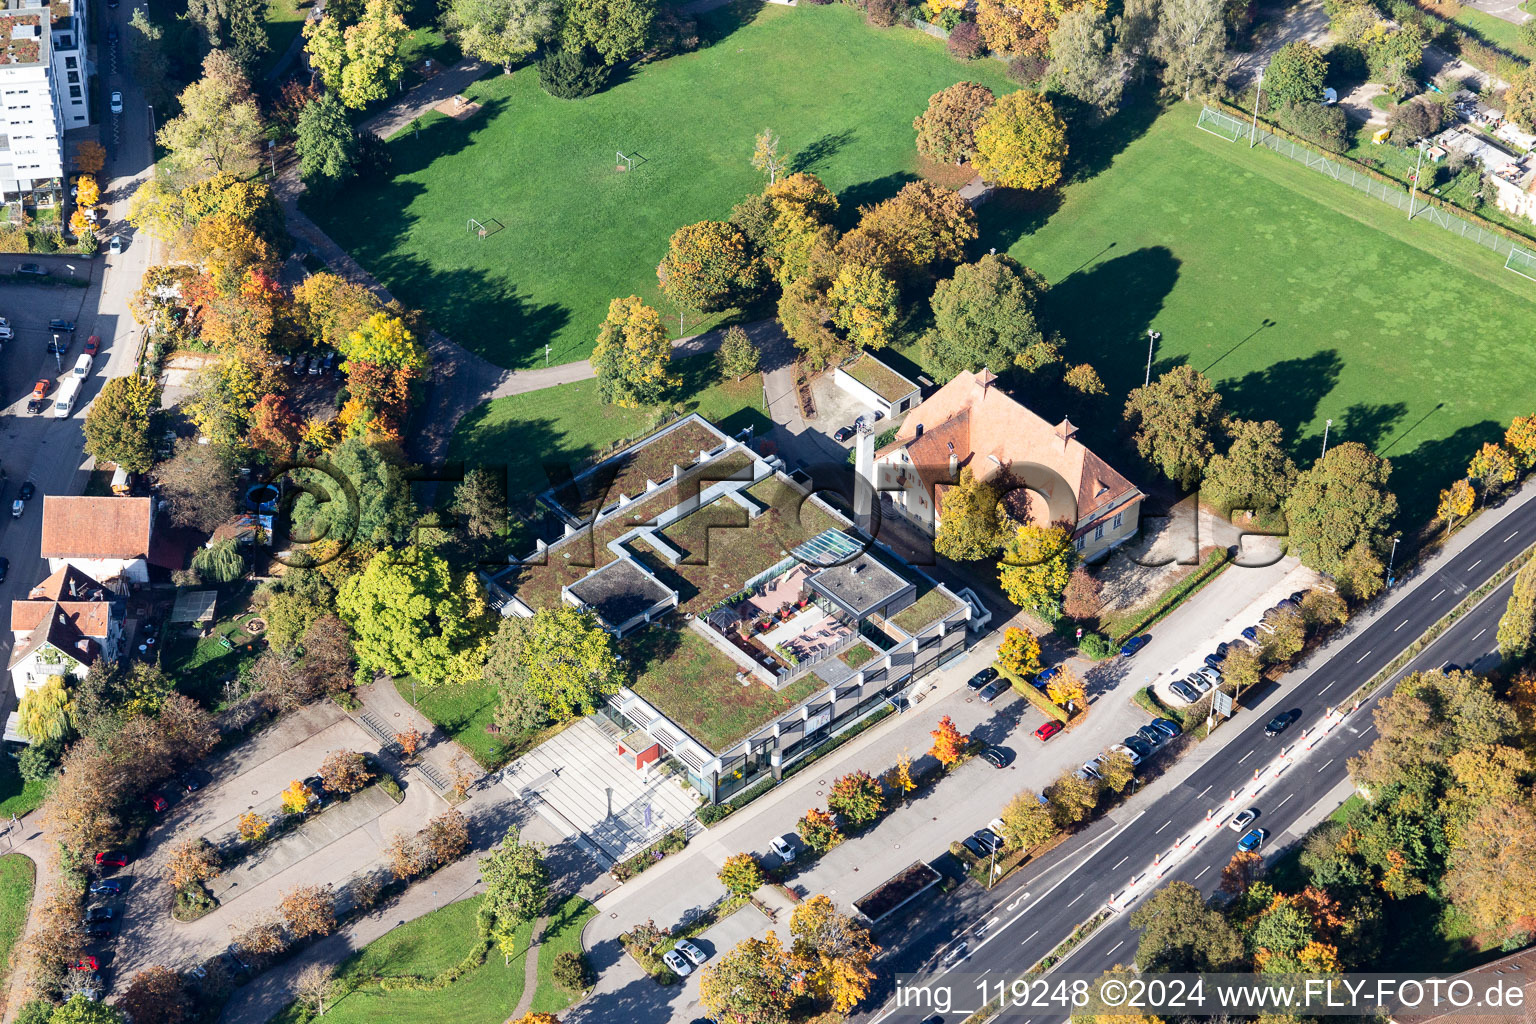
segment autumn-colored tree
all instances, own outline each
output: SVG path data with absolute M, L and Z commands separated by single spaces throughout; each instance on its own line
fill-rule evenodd
M 1066 126 L 1047 100 L 1026 89 L 1002 96 L 983 117 L 975 132 L 976 150 L 973 163 L 984 180 L 1003 187 L 1036 191 L 1050 187 L 1060 180 L 1067 151 Z
M 154 464 L 160 412 L 161 388 L 158 381 L 137 375 L 109 378 L 88 410 L 83 428 L 85 440 L 84 450 L 101 462 L 111 462 L 128 472 L 141 473 L 148 471 Z
M 1517 416 L 1512 421 L 1504 436 L 1504 444 L 1514 455 L 1523 471 L 1536 466 L 1536 416 Z
M 270 826 L 270 821 L 255 811 L 248 811 L 239 816 L 237 824 L 238 833 L 242 841 L 253 844 L 260 843 L 268 833 Z
M 251 925 L 244 931 L 236 935 L 234 945 L 239 949 L 260 956 L 278 956 L 287 949 L 288 942 L 280 922 L 273 917 L 268 917 Z
M 557 1016 L 548 1012 L 530 1011 L 511 1024 L 561 1024 Z
M 455 808 L 433 817 L 419 835 L 419 848 L 427 866 L 441 867 L 457 859 L 469 846 L 469 834 L 467 818 Z
M 670 373 L 672 347 L 658 313 L 635 296 L 612 300 L 598 337 L 591 360 L 598 382 L 599 393 L 604 403 L 629 408 L 659 404 L 678 381 Z
M 763 244 L 770 257 L 777 265 L 776 273 L 782 286 L 801 279 L 812 271 L 813 255 L 834 230 L 831 225 L 838 209 L 838 201 L 820 180 L 811 174 L 802 172 L 788 176 L 769 185 L 764 194 L 771 217 Z
M 1305 565 L 1334 575 L 1344 584 L 1340 569 L 1347 553 L 1360 546 L 1366 554 L 1381 544 L 1398 509 L 1396 498 L 1387 488 L 1392 465 L 1361 443 L 1349 441 L 1332 446 L 1319 462 L 1300 474 L 1284 505 L 1291 544 Z
M 994 662 L 1000 670 L 1025 679 L 1040 671 L 1040 658 L 1041 648 L 1038 640 L 1031 631 L 1022 627 L 1007 627 Z
M 730 856 L 724 861 L 717 877 L 728 892 L 738 895 L 749 895 L 757 891 L 766 881 L 766 876 L 756 857 L 751 852 L 742 852 Z
M 1270 631 L 1260 633 L 1260 659 L 1265 664 L 1283 664 L 1303 648 L 1306 634 L 1305 622 L 1298 609 L 1288 608 L 1274 614 L 1269 623 Z
M 1264 875 L 1264 864 L 1262 855 L 1253 851 L 1240 851 L 1234 855 L 1223 869 L 1219 886 L 1221 891 L 1233 896 L 1241 896 L 1246 894 L 1253 883 Z
M 1306 627 L 1311 630 L 1324 626 L 1344 623 L 1349 617 L 1348 605 L 1335 589 L 1323 588 L 1309 590 L 1302 598 L 1300 608 Z
M 74 164 L 77 170 L 83 173 L 95 174 L 103 170 L 105 164 L 106 152 L 103 146 L 95 140 L 86 140 L 76 144 Z
M 898 294 L 895 282 L 879 267 L 848 262 L 839 267 L 827 294 L 834 324 L 846 332 L 848 339 L 854 346 L 874 350 L 885 347 L 892 339 L 894 330 L 899 319 Z
M 95 226 L 82 209 L 76 208 L 71 214 L 69 221 L 70 232 L 78 238 L 83 240 L 88 236 L 94 236 Z
M 222 50 L 212 49 L 204 59 L 203 76 L 186 87 L 178 97 L 179 114 L 162 125 L 156 138 L 169 152 L 173 163 L 189 171 L 196 171 L 210 165 L 216 171 L 233 169 L 249 158 L 261 134 L 261 117 L 246 77 L 231 57 Z
M 284 811 L 290 814 L 299 814 L 307 810 L 314 796 L 307 785 L 300 780 L 292 780 L 289 786 L 282 792 L 280 800 Z
M 115 753 L 96 737 L 88 735 L 68 746 L 44 807 L 43 820 L 52 838 L 77 855 L 84 858 L 111 846 L 124 835 L 120 813 L 125 801 L 130 780 L 124 774 Z
M 1019 526 L 1009 540 L 998 563 L 999 580 L 1009 599 L 1019 606 L 1040 609 L 1054 608 L 1059 602 L 1069 580 L 1077 555 L 1068 526 L 1060 523 L 1043 526 L 1027 523 Z
M 1496 637 L 1499 650 L 1508 659 L 1523 659 L 1536 643 L 1536 561 L 1521 568 L 1515 577 L 1505 611 L 1498 624 Z
M 824 853 L 841 843 L 843 838 L 832 814 L 812 807 L 796 822 L 796 832 L 809 848 L 818 853 Z
M 1003 826 L 1003 837 L 1013 849 L 1030 849 L 1048 841 L 1060 831 L 1047 804 L 1033 790 L 1023 789 L 1004 806 L 1000 816 Z
M 790 918 L 791 956 L 794 966 L 803 973 L 802 987 L 817 999 L 830 1003 L 834 1013 L 846 1014 L 866 996 L 875 975 L 868 965 L 881 950 L 863 924 L 837 911 L 828 896 L 816 893 L 796 906 Z
M 292 296 L 295 315 L 305 333 L 321 344 L 341 350 L 348 344 L 348 339 L 384 307 L 377 296 L 367 287 L 330 272 L 321 272 L 311 275 L 293 289 Z
M 1086 706 L 1086 687 L 1084 682 L 1068 662 L 1059 665 L 1057 671 L 1047 682 L 1046 692 L 1050 700 L 1057 705 L 1064 708 L 1071 706 L 1079 708 Z
M 100 189 L 95 176 L 83 174 L 76 179 L 75 194 L 74 198 L 77 206 L 87 209 L 94 207 L 100 202 Z
M 461 801 L 467 798 L 469 790 L 479 778 L 478 774 L 472 770 L 461 754 L 455 754 L 449 765 L 449 791 L 456 799 Z
M 900 795 L 904 802 L 906 795 L 916 789 L 916 783 L 911 774 L 912 759 L 909 754 L 904 751 L 898 758 L 896 763 L 883 774 L 882 780 L 886 788 L 891 790 Z
M 1475 490 L 1466 479 L 1458 479 L 1449 488 L 1441 490 L 1435 518 L 1446 521 L 1447 530 L 1453 527 L 1455 520 L 1470 515 L 1474 508 L 1476 497 Z
M 41 904 L 33 914 L 30 927 L 16 951 L 18 962 L 28 969 L 29 981 L 35 986 L 61 983 L 72 965 L 83 955 L 87 939 L 81 917 L 79 892 L 50 885 L 45 892 Z
M 827 801 L 829 809 L 855 825 L 861 825 L 876 819 L 885 810 L 884 795 L 879 782 L 863 770 L 856 770 L 835 779 L 828 792 Z
M 1224 656 L 1221 663 L 1221 673 L 1224 683 L 1230 685 L 1232 694 L 1239 694 L 1259 681 L 1262 665 L 1259 652 L 1253 648 L 1243 645 L 1233 645 Z
M 772 130 L 766 128 L 755 136 L 753 153 L 750 161 L 753 168 L 768 175 L 770 185 L 775 184 L 789 162 L 780 153 L 780 139 Z
M 913 127 L 917 133 L 916 146 L 919 153 L 937 161 L 961 164 L 970 159 L 975 149 L 975 131 L 982 118 L 997 99 L 991 89 L 973 82 L 959 82 L 931 96 L 926 111 L 914 120 Z
M 394 832 L 385 848 L 386 861 L 394 878 L 400 882 L 414 877 L 422 868 L 422 855 L 414 837 L 402 832 Z
M 417 729 L 409 727 L 394 735 L 394 742 L 399 746 L 403 759 L 412 760 L 425 744 L 426 737 Z
M 365 787 L 374 777 L 363 754 L 357 751 L 332 751 L 323 761 L 318 774 L 328 792 L 348 794 Z
M 156 965 L 137 972 L 117 1000 L 116 1007 L 132 1021 L 153 1021 L 157 1024 L 181 1024 L 189 1018 L 192 1005 L 179 973 L 163 966 Z
M 1482 445 L 1469 462 L 1467 476 L 1481 483 L 1485 503 L 1488 495 L 1496 488 L 1513 481 L 1517 473 L 1516 461 L 1513 455 L 1501 445 L 1489 442 Z
M 233 297 L 241 286 L 248 271 L 255 269 L 271 278 L 277 262 L 276 253 L 269 243 L 244 223 L 226 214 L 220 213 L 204 218 L 191 233 L 185 250 L 189 258 L 198 263 L 207 276 L 209 286 L 220 296 Z M 232 347 L 239 338 L 231 338 L 224 342 L 225 347 Z M 188 296 L 189 302 L 194 302 L 197 296 Z
M 939 721 L 936 728 L 930 732 L 933 742 L 929 752 L 944 768 L 949 768 L 958 761 L 970 742 L 970 738 L 960 732 L 949 716 L 945 715 Z
M 221 873 L 221 859 L 217 849 L 203 837 L 185 839 L 172 847 L 162 868 L 161 875 L 174 891 L 183 892 L 198 886 Z
M 972 561 L 994 555 L 1007 539 L 1008 529 L 1004 520 L 1000 489 L 993 484 L 977 480 L 970 466 L 961 468 L 958 481 L 945 491 L 942 512 L 934 540 L 934 550 L 944 557 L 959 561 Z
M 273 464 L 289 463 L 296 454 L 303 423 L 284 395 L 268 395 L 263 397 L 252 411 L 247 440 L 251 447 L 265 456 Z
M 978 236 L 975 214 L 968 202 L 955 191 L 924 181 L 908 183 L 894 197 L 862 210 L 858 227 L 839 243 L 839 252 L 845 252 L 859 233 L 875 238 L 890 260 L 888 268 L 899 280 L 908 282 L 934 275 L 941 265 L 958 263 L 964 259 L 966 245 Z
M 1085 780 L 1072 769 L 1063 771 L 1045 790 L 1045 795 L 1050 805 L 1052 816 L 1059 826 L 1064 827 L 1086 820 L 1096 808 L 1099 800 L 1101 782 L 1091 777 Z
M 679 229 L 671 236 L 668 253 L 656 270 L 662 289 L 670 299 L 684 309 L 702 312 L 714 312 L 742 304 L 752 298 L 762 282 L 763 268 L 745 234 L 733 224 L 726 222 L 702 221 Z
M 1103 611 L 1102 584 L 1098 576 L 1085 567 L 1079 566 L 1073 569 L 1062 597 L 1064 613 L 1071 618 L 1083 620 L 1095 619 Z
M 337 92 L 344 104 L 352 109 L 361 109 L 372 101 L 384 98 L 405 70 L 401 51 L 408 33 L 407 25 L 388 0 L 368 0 L 363 14 L 357 23 L 342 29 L 337 17 L 329 15 L 305 24 L 303 30 L 312 65 L 319 71 L 328 88 Z
M 289 890 L 282 895 L 278 909 L 290 932 L 298 939 L 314 936 L 328 935 L 335 927 L 335 898 L 330 886 L 299 886 Z
M 701 970 L 699 999 L 712 1018 L 737 1024 L 787 1024 L 793 1000 L 794 967 L 776 934 L 770 931 L 765 939 L 748 938 Z
M 1214 436 L 1226 426 L 1226 416 L 1221 407 L 1221 396 L 1206 377 L 1192 366 L 1180 364 L 1147 385 L 1131 392 L 1125 407 L 1125 417 L 1136 430 L 1135 438 L 1139 454 L 1160 469 L 1167 478 L 1184 488 L 1192 487 L 1215 453 Z

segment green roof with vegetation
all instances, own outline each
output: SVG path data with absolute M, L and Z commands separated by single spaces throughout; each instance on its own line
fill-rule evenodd
M 896 402 L 919 390 L 918 385 L 890 368 L 873 356 L 866 352 L 842 368 L 843 372 L 870 389 L 889 402 Z

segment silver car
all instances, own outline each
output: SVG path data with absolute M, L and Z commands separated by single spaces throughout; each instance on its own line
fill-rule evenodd
M 692 972 L 692 964 L 675 948 L 664 953 L 662 958 L 665 964 L 679 977 L 685 977 Z
M 681 952 L 694 966 L 702 966 L 708 958 L 704 951 L 694 944 L 686 940 L 680 940 L 675 945 L 674 949 Z

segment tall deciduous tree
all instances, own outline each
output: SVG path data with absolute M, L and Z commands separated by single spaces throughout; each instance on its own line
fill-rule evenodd
M 1007 627 L 998 650 L 995 661 L 999 669 L 1026 680 L 1040 670 L 1041 645 L 1032 632 L 1022 627 Z
M 133 1021 L 155 1021 L 164 1024 L 181 1024 L 188 1019 L 191 1009 L 191 1001 L 184 987 L 180 973 L 163 966 L 155 965 L 137 972 L 117 1000 L 117 1007 Z
M 834 1012 L 845 1015 L 866 995 L 875 976 L 868 966 L 880 950 L 863 924 L 837 911 L 828 896 L 816 894 L 796 906 L 790 918 L 791 958 L 798 969 L 805 972 L 805 984 L 815 996 L 831 1003 Z
M 1030 849 L 1046 842 L 1055 836 L 1059 830 L 1050 813 L 1049 805 L 1040 799 L 1034 790 L 1023 789 L 1007 802 L 1000 815 L 1003 827 L 1003 837 L 1013 849 Z
M 503 620 L 485 668 L 485 677 L 494 679 L 500 689 L 522 688 L 536 701 L 548 717 L 559 721 L 592 713 L 602 700 L 617 691 L 620 681 L 613 638 L 592 613 L 563 605 L 538 610 L 531 619 Z
M 84 425 L 85 451 L 100 461 L 114 463 L 128 472 L 139 473 L 147 471 L 154 463 L 154 442 L 160 403 L 160 387 L 157 381 L 135 375 L 109 378 L 88 412 Z
M 300 157 L 300 175 L 308 187 L 315 189 L 333 188 L 355 174 L 358 147 L 356 135 L 345 110 L 335 94 L 329 92 L 307 102 L 300 113 L 295 130 L 295 147 Z
M 202 78 L 188 86 L 177 98 L 182 113 L 163 124 L 157 135 L 158 142 L 169 151 L 172 162 L 190 172 L 198 172 L 210 167 L 218 172 L 234 168 L 249 158 L 261 136 L 263 122 L 244 73 L 224 51 L 214 50 L 205 58 Z
M 542 914 L 548 899 L 549 873 L 544 861 L 544 847 L 539 843 L 523 843 L 517 828 L 508 829 L 500 845 L 479 861 L 481 876 L 485 882 L 484 908 L 492 915 L 493 925 L 492 933 L 506 957 L 513 955 L 514 935 L 519 925 L 535 919 Z
M 1170 972 L 1208 972 L 1234 969 L 1240 962 L 1244 952 L 1242 938 L 1219 911 L 1207 906 L 1199 890 L 1186 882 L 1174 881 L 1156 892 L 1131 914 L 1130 924 L 1141 932 L 1135 963 L 1143 971 Z
M 1295 480 L 1297 469 L 1285 449 L 1281 428 L 1273 421 L 1255 421 L 1232 419 L 1226 424 L 1232 442 L 1225 453 L 1214 455 L 1208 462 L 1201 485 L 1202 496 L 1226 513 L 1241 509 L 1266 514 L 1279 510 Z
M 959 561 L 972 561 L 993 556 L 1008 539 L 1009 531 L 1002 512 L 1002 494 L 995 485 L 977 480 L 972 469 L 967 465 L 961 469 L 958 481 L 944 492 L 941 518 L 934 538 L 934 550 L 943 557 Z
M 70 735 L 73 729 L 74 708 L 70 693 L 63 676 L 50 676 L 43 684 L 24 693 L 18 704 L 18 730 L 33 742 L 60 741 Z
M 668 253 L 656 270 L 663 290 L 671 300 L 683 308 L 700 312 L 713 312 L 739 305 L 753 297 L 762 282 L 763 268 L 745 234 L 729 222 L 702 221 L 679 229 L 671 236 Z
M 1220 396 L 1205 376 L 1191 366 L 1179 365 L 1149 384 L 1131 391 L 1125 409 L 1125 416 L 1136 429 L 1135 441 L 1140 455 L 1158 467 L 1167 477 L 1185 488 L 1192 487 L 1214 454 L 1214 434 L 1226 424 Z
M 294 311 L 300 325 L 307 335 L 322 344 L 340 350 L 347 342 L 348 338 L 356 332 L 375 314 L 383 311 L 383 305 L 375 294 L 366 287 L 327 271 L 322 271 L 307 278 L 293 289 Z
M 846 262 L 839 268 L 827 294 L 832 310 L 832 322 L 846 332 L 848 340 L 855 346 L 875 350 L 885 347 L 892 339 L 899 316 L 897 285 L 886 272 L 878 267 Z
M 511 73 L 513 66 L 530 55 L 555 33 L 560 6 L 552 0 L 449 0 L 443 11 L 443 24 L 465 53 L 502 66 L 505 73 Z
M 712 1018 L 742 1024 L 788 1024 L 793 1001 L 794 965 L 775 933 L 769 932 L 765 939 L 748 938 L 701 970 L 700 999 Z
M 829 790 L 827 800 L 829 809 L 855 825 L 861 825 L 874 820 L 884 809 L 884 796 L 879 782 L 866 772 L 858 770 L 846 774 L 836 779 Z
M 926 111 L 914 120 L 913 127 L 917 133 L 916 146 L 919 153 L 937 161 L 962 164 L 971 158 L 975 150 L 975 132 L 982 118 L 997 100 L 992 90 L 975 82 L 963 81 L 931 95 Z
M 971 738 L 961 732 L 949 716 L 945 715 L 939 721 L 936 728 L 930 732 L 933 742 L 929 753 L 947 769 L 958 760 Z
M 328 935 L 335 928 L 335 898 L 330 886 L 301 886 L 290 889 L 282 895 L 278 909 L 290 932 L 297 938 Z
M 1479 482 L 1482 486 L 1485 501 L 1488 494 L 1500 487 L 1513 481 L 1517 473 L 1517 464 L 1514 456 L 1500 444 L 1488 442 L 1483 444 L 1469 462 L 1467 471 L 1468 477 Z
M 1187 100 L 1195 88 L 1221 80 L 1226 62 L 1226 37 L 1225 6 L 1222 0 L 1161 0 L 1150 44 L 1150 52 L 1162 65 L 1162 74 L 1165 88 L 1180 91 Z
M 1300 474 L 1285 505 L 1291 543 L 1305 564 L 1322 572 L 1334 572 L 1341 567 L 1348 552 L 1359 544 L 1369 549 L 1379 545 L 1397 512 L 1397 500 L 1387 487 L 1392 465 L 1357 442 L 1345 442 L 1331 447 L 1322 461 Z
M 411 676 L 428 686 L 475 679 L 482 664 L 491 617 L 473 576 L 456 576 L 443 558 L 428 550 L 410 547 L 376 554 L 363 572 L 346 580 L 337 595 L 337 608 L 354 633 L 357 659 L 364 669 Z
M 1520 468 L 1527 471 L 1536 465 L 1536 416 L 1516 417 L 1512 421 L 1504 436 L 1504 444 L 1514 455 Z
M 1041 526 L 1028 523 L 1018 527 L 1008 543 L 998 564 L 999 580 L 1009 599 L 1021 607 L 1046 608 L 1058 603 L 1066 588 L 1076 556 L 1069 528 L 1060 524 Z
M 1456 480 L 1449 488 L 1441 490 L 1437 507 L 1436 518 L 1445 520 L 1448 531 L 1454 524 L 1456 519 L 1470 515 L 1475 506 L 1476 496 L 1475 488 L 1465 479 Z
M 1269 93 L 1273 102 L 1281 104 L 1315 103 L 1321 100 L 1328 71 L 1328 61 L 1320 50 L 1304 39 L 1283 45 L 1274 55 L 1264 72 L 1263 86 Z
M 1050 90 L 1070 96 L 1109 116 L 1119 107 L 1132 64 L 1115 44 L 1116 35 L 1113 23 L 1103 9 L 1095 3 L 1088 3 L 1064 14 L 1050 37 L 1050 61 L 1045 82 Z
M 329 88 L 337 92 L 344 105 L 359 110 L 369 102 L 387 97 L 391 86 L 405 70 L 401 50 L 408 31 L 404 22 L 389 0 L 368 0 L 361 19 L 343 30 L 336 14 L 330 13 L 316 21 L 306 23 L 303 30 L 312 62 Z
M 562 44 L 567 51 L 587 47 L 610 66 L 628 61 L 640 55 L 649 43 L 656 14 L 656 0 L 589 0 L 565 7 L 562 31 Z
M 612 300 L 590 360 L 597 377 L 599 393 L 605 403 L 631 408 L 659 404 L 677 382 L 670 372 L 672 346 L 658 313 L 635 296 Z
M 1500 652 L 1508 659 L 1522 659 L 1529 654 L 1536 639 L 1536 561 L 1526 565 L 1517 573 L 1505 611 L 1500 620 L 1497 631 L 1497 641 Z
M 1004 254 L 989 254 L 972 263 L 958 265 L 952 278 L 939 281 L 931 300 L 936 325 L 923 339 L 924 352 L 931 370 L 941 379 L 949 379 L 961 372 L 978 372 L 985 367 L 999 374 L 1015 367 L 1036 369 L 1055 361 L 1055 349 L 1045 341 L 1036 313 L 1048 285 L 1038 274 Z
M 726 332 L 718 352 L 718 359 L 723 377 L 732 380 L 739 380 L 759 370 L 761 356 L 759 348 L 751 339 L 745 330 L 737 325 L 733 325 Z
M 1033 191 L 1050 187 L 1060 180 L 1067 151 L 1066 128 L 1049 101 L 1025 89 L 1001 97 L 985 115 L 975 132 L 976 152 L 973 162 L 982 179 L 999 186 Z

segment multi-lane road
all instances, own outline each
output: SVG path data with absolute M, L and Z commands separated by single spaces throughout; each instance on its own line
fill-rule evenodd
M 1298 838 L 1348 792 L 1347 760 L 1374 740 L 1371 710 L 1389 688 L 1382 688 L 1304 753 L 1299 734 L 1386 666 L 1455 605 L 1536 540 L 1536 501 L 1520 496 L 1492 527 L 1433 571 L 1416 579 L 1371 622 L 1309 671 L 1295 675 L 1195 751 L 1159 785 L 1154 784 L 1018 882 L 1011 879 L 990 900 L 969 900 L 957 911 L 938 905 L 916 915 L 905 939 L 883 958 L 882 975 L 915 974 L 918 984 L 948 985 L 954 997 L 945 1021 L 958 1021 L 980 1005 L 976 981 L 1011 979 L 1052 951 L 1075 927 L 1121 895 L 1182 837 L 1209 831 L 1207 815 L 1230 806 L 1229 796 L 1253 783 L 1254 773 L 1289 748 L 1296 760 L 1252 801 L 1268 834 L 1265 849 L 1276 852 Z M 1513 580 L 1498 588 L 1415 658 L 1403 672 L 1473 663 L 1496 651 L 1495 635 Z M 1087 974 L 1134 961 L 1137 937 L 1123 908 L 1073 951 L 1066 969 Z M 1132 890 L 1142 896 L 1171 880 L 1183 880 L 1214 892 L 1223 866 L 1236 851 L 1237 834 L 1221 829 L 1191 852 L 1182 852 L 1156 883 Z M 1265 724 L 1275 713 L 1296 710 L 1301 718 L 1280 738 L 1265 735 Z M 889 999 L 871 1017 L 917 1021 L 931 1010 L 899 1010 Z M 1004 1018 L 1038 1023 L 1065 1015 L 1016 1012 Z
M 42 579 L 47 566 L 39 556 L 42 494 L 81 494 L 88 476 L 81 425 L 88 405 L 108 377 L 125 375 L 134 371 L 139 335 L 128 304 L 151 260 L 151 238 L 135 235 L 124 221 L 130 194 L 151 172 L 150 112 L 138 87 L 128 78 L 122 55 L 113 61 L 105 34 L 107 24 L 116 24 L 120 39 L 125 37 L 132 6 L 104 10 L 103 38 L 96 41 L 96 63 L 103 71 L 101 89 L 123 91 L 126 109 L 99 127 L 109 157 L 102 179 L 103 204 L 107 209 L 102 253 L 90 260 L 22 255 L 0 257 L 0 314 L 8 319 L 17 335 L 0 352 L 0 465 L 5 474 L 4 515 L 0 520 L 0 554 L 10 560 L 9 576 L 0 585 L 0 610 Z M 77 328 L 62 368 L 67 374 L 90 334 L 102 337 L 102 350 L 71 418 L 27 415 L 26 402 L 35 380 L 61 378 L 59 363 L 46 350 L 48 321 L 57 315 L 75 321 Z M 39 286 L 13 272 L 23 262 L 40 263 L 59 279 L 74 274 L 92 277 L 89 288 Z M 38 496 L 20 519 L 10 518 L 9 504 L 23 480 L 34 482 Z M 13 639 L 7 622 L 0 625 L 0 660 L 8 661 Z M 15 704 L 9 682 L 0 687 L 0 723 Z M 105 239 L 120 233 L 127 245 L 119 255 L 105 252 Z

